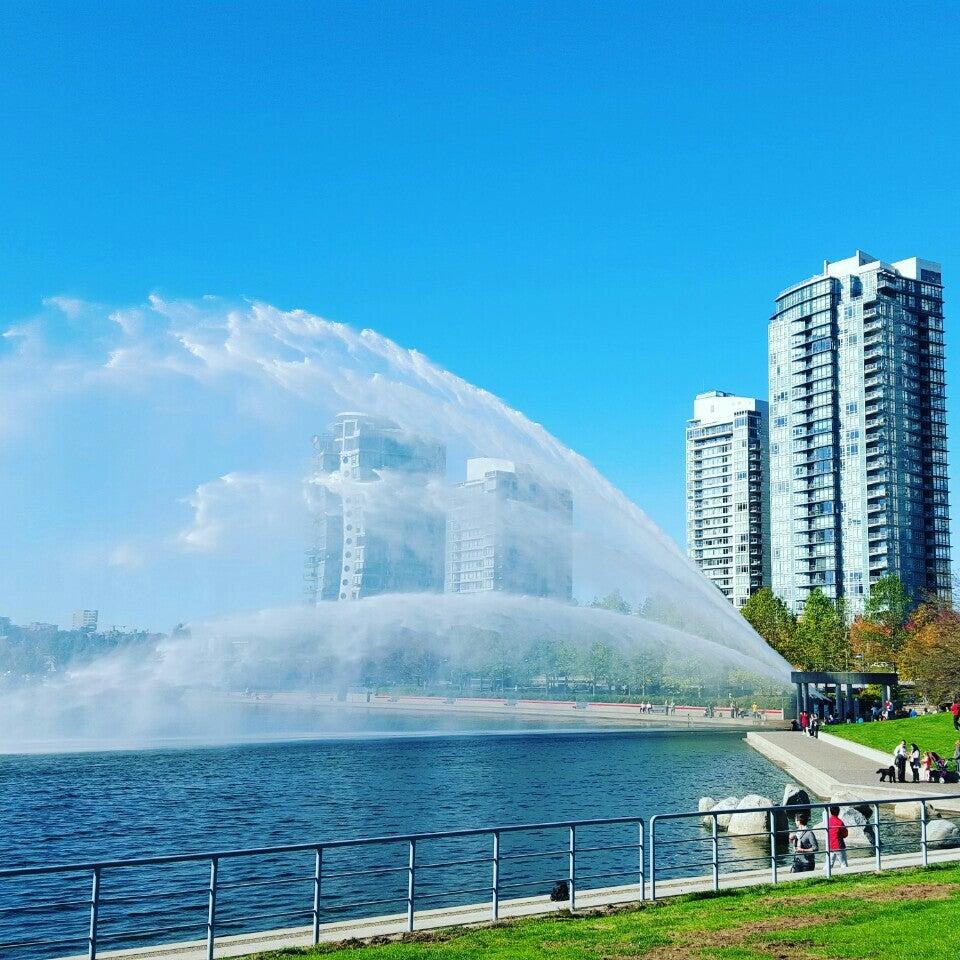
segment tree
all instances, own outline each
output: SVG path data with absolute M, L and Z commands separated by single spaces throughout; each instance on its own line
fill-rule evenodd
M 765 587 L 752 595 L 743 606 L 741 613 L 759 635 L 775 650 L 791 663 L 795 662 L 795 640 L 797 621 L 781 599 L 777 597 L 769 587 Z
M 896 671 L 901 652 L 907 640 L 907 625 L 912 603 L 899 577 L 893 574 L 887 574 L 879 579 L 871 588 L 865 607 L 864 616 L 856 619 L 851 628 L 851 645 L 854 652 L 863 657 L 865 666 L 888 665 Z
M 622 614 L 629 615 L 632 611 L 631 605 L 624 600 L 619 589 L 616 589 L 603 598 L 594 598 L 590 605 L 593 608 L 603 609 Z
M 943 603 L 934 602 L 930 604 L 921 604 L 911 622 L 911 629 L 900 653 L 900 667 L 904 675 L 914 681 L 919 691 L 935 704 L 947 702 L 960 693 L 960 614 Z
M 848 667 L 850 652 L 842 601 L 833 602 L 818 588 L 812 591 L 806 601 L 795 633 L 794 664 L 804 670 L 833 670 Z

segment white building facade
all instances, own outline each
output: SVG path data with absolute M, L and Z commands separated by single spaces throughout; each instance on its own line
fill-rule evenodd
M 897 574 L 915 599 L 928 592 L 948 598 L 950 590 L 942 281 L 940 264 L 915 258 L 887 264 L 859 250 L 852 258 L 825 264 L 821 273 L 780 293 L 769 327 L 769 364 L 772 587 L 796 613 L 816 587 L 833 599 L 844 598 L 850 615 L 861 612 L 871 585 L 887 573 Z
M 687 502 L 687 552 L 705 574 L 736 607 L 742 607 L 753 593 L 770 583 L 770 561 L 767 402 L 713 390 L 695 397 L 693 418 L 688 422 L 686 434 Z

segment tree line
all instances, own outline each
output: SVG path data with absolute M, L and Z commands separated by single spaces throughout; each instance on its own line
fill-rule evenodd
M 944 703 L 960 693 L 960 614 L 947 599 L 933 596 L 912 599 L 897 576 L 889 573 L 872 585 L 863 613 L 850 619 L 844 599 L 833 601 L 818 588 L 810 593 L 799 616 L 794 616 L 783 601 L 766 587 L 751 596 L 742 609 L 743 616 L 766 641 L 797 669 L 810 671 L 893 670 L 903 679 L 913 681 L 918 691 L 933 703 Z

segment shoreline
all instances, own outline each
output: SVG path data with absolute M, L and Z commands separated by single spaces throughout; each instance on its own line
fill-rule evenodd
M 333 707 L 346 710 L 395 711 L 424 714 L 481 716 L 518 719 L 549 720 L 606 727 L 614 725 L 655 728 L 659 730 L 767 730 L 788 728 L 780 710 L 764 711 L 765 719 L 705 716 L 705 708 L 677 705 L 675 713 L 642 713 L 637 704 L 617 704 L 591 701 L 514 699 L 507 697 L 494 698 L 385 695 L 348 694 L 344 700 L 333 694 L 313 694 L 297 692 L 267 694 L 227 694 L 227 702 L 256 705 L 282 705 L 302 708 Z

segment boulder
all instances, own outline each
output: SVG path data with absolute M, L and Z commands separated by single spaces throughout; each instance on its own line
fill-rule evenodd
M 767 810 L 762 810 L 746 813 L 737 813 L 731 816 L 726 831 L 733 836 L 758 835 L 757 839 L 764 840 L 769 836 L 769 814 Z M 773 801 L 765 796 L 751 794 L 744 797 L 738 805 L 738 809 L 747 809 L 755 807 L 773 807 Z
M 729 796 L 717 802 L 713 810 L 728 810 L 732 811 L 736 809 L 739 803 L 738 797 L 733 796 Z M 720 814 L 717 818 L 718 830 L 727 830 L 729 825 L 731 814 Z M 707 818 L 709 827 L 709 820 L 712 818 Z
M 840 815 L 848 829 L 848 835 L 846 839 L 846 847 L 866 847 L 873 848 L 875 844 L 875 830 L 872 819 L 873 809 L 870 805 L 843 802 L 850 799 L 849 795 L 838 794 L 830 798 L 832 803 L 840 805 Z
M 698 809 L 702 814 L 709 812 L 716 804 L 716 800 L 711 797 L 703 797 L 699 800 Z M 711 825 L 712 818 L 708 816 L 703 816 L 701 819 L 703 826 L 709 829 Z
M 811 798 L 806 790 L 793 783 L 789 783 L 784 787 L 782 803 L 781 806 L 796 806 L 810 804 Z
M 951 848 L 960 846 L 960 828 L 950 820 L 938 819 L 927 824 L 927 842 L 929 847 Z
M 906 820 L 919 820 L 921 805 L 919 802 L 901 802 L 893 804 L 893 811 L 895 818 Z M 941 815 L 928 804 L 927 807 L 927 820 L 933 820 Z

